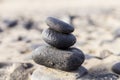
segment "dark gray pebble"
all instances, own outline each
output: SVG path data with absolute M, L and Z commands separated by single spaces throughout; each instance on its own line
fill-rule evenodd
M 10 28 L 14 27 L 18 24 L 18 20 L 10 20 L 6 19 L 5 21 L 4 19 L 4 23 Z
M 74 28 L 70 25 L 58 19 L 52 17 L 48 17 L 46 20 L 47 25 L 52 29 L 59 32 L 64 33 L 70 33 L 74 31 Z
M 68 48 L 73 45 L 75 44 L 76 40 L 75 36 L 71 34 L 66 34 L 60 33 L 51 29 L 47 29 L 42 32 L 42 36 L 45 42 L 51 45 L 52 46 L 53 46 L 60 49 L 64 49 Z
M 23 36 L 19 36 L 17 40 L 17 41 L 21 41 L 25 38 Z
M 117 63 L 112 66 L 112 71 L 118 74 L 120 74 L 120 62 Z
M 26 43 L 30 43 L 33 42 L 29 39 L 26 39 L 25 41 Z
M 5 68 L 13 64 L 5 62 L 0 62 L 0 68 Z
M 25 41 L 26 43 L 30 43 L 31 41 L 31 40 L 24 36 L 18 36 L 17 40 L 15 41 Z
M 0 33 L 3 32 L 3 29 L 0 28 Z
M 24 22 L 24 24 L 23 24 L 25 29 L 29 30 L 32 29 L 33 25 L 34 27 L 34 22 L 31 20 Z
M 66 50 L 62 50 L 55 48 L 51 46 L 47 46 L 43 45 L 45 46 L 41 46 L 34 51 L 32 57 L 34 61 L 38 64 L 43 65 L 48 67 L 62 70 L 67 71 L 72 71 L 78 69 L 84 61 L 85 59 L 83 52 L 81 50 L 74 48 L 70 48 Z
M 32 68 L 34 65 L 30 63 L 23 63 L 23 67 L 26 69 Z

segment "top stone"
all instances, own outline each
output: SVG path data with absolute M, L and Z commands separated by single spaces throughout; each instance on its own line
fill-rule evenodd
M 73 32 L 74 30 L 73 26 L 70 25 L 62 21 L 52 17 L 48 17 L 46 20 L 47 25 L 52 29 L 59 32 L 68 34 L 69 33 Z

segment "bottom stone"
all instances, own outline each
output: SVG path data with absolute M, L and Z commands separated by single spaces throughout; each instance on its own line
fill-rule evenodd
M 63 71 L 50 68 L 44 67 L 45 66 L 40 66 L 39 68 L 34 71 L 31 77 L 31 80 L 76 80 L 81 77 L 88 73 L 86 69 L 85 68 L 81 66 L 78 70 L 70 72 Z
M 43 45 L 45 46 L 41 46 L 38 48 L 33 52 L 32 59 L 38 64 L 43 65 L 47 67 L 61 70 L 68 71 L 73 71 L 79 68 L 84 61 L 85 59 L 84 55 L 82 51 L 76 48 L 70 48 L 65 50 L 61 50 L 53 47 L 51 46 L 47 46 Z

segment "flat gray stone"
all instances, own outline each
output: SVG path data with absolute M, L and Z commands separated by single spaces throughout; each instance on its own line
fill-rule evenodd
M 47 25 L 52 29 L 61 33 L 70 33 L 74 31 L 74 28 L 70 25 L 58 19 L 52 17 L 48 17 L 46 20 Z
M 57 32 L 51 29 L 47 29 L 43 31 L 42 34 L 43 40 L 50 45 L 55 47 L 59 49 L 64 49 L 68 48 L 76 43 L 76 37 L 74 35 L 70 34 L 65 34 Z
M 51 46 L 47 46 L 43 45 L 45 46 L 41 46 L 34 51 L 32 57 L 34 61 L 38 64 L 43 65 L 48 67 L 62 70 L 67 71 L 72 71 L 78 69 L 84 61 L 85 59 L 84 55 L 82 51 L 76 48 L 70 48 L 66 50 L 62 50 L 55 48 Z
M 76 80 L 81 77 L 87 74 L 88 73 L 86 69 L 84 67 L 80 67 L 79 69 L 75 71 L 69 72 L 58 70 L 57 70 L 50 68 L 45 67 L 40 65 L 38 69 L 35 70 L 31 76 L 31 80 Z

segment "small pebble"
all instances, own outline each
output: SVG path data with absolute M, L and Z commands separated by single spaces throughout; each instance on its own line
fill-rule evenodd
M 3 31 L 0 27 L 0 33 L 3 32 Z
M 13 64 L 5 62 L 0 62 L 0 68 L 5 68 Z
M 31 41 L 31 40 L 24 36 L 19 36 L 17 39 L 17 41 L 25 41 L 26 43 L 30 43 Z
M 30 20 L 24 23 L 24 25 L 25 29 L 29 30 L 33 27 L 34 23 L 32 20 Z
M 20 50 L 19 49 L 20 54 L 24 54 L 29 53 L 30 50 L 28 48 L 24 48 Z
M 51 29 L 47 29 L 42 32 L 42 36 L 44 41 L 52 46 L 53 46 L 59 49 L 66 49 L 75 44 L 76 40 L 76 37 L 74 35 L 70 34 L 65 34 L 57 32 Z
M 84 61 L 85 59 L 85 57 L 82 51 L 76 48 L 70 48 L 66 50 L 63 50 L 57 49 L 51 46 L 47 46 L 43 45 L 45 46 L 40 46 L 39 48 L 35 49 L 35 51 L 33 53 L 32 57 L 34 61 L 38 64 L 43 65 L 47 67 L 58 69 L 66 71 L 72 71 L 78 69 Z
M 30 63 L 23 63 L 23 67 L 26 69 L 32 68 L 34 65 Z
M 32 40 L 28 39 L 24 41 L 27 43 L 30 43 L 31 41 Z
M 22 41 L 24 38 L 25 37 L 19 36 L 17 40 L 18 41 Z
M 74 28 L 70 25 L 58 19 L 52 17 L 48 17 L 46 20 L 47 25 L 52 29 L 59 32 L 64 33 L 70 33 L 74 31 Z
M 112 66 L 112 71 L 120 75 L 120 62 L 117 63 Z
M 10 28 L 14 27 L 18 24 L 18 20 L 4 20 L 4 23 Z

